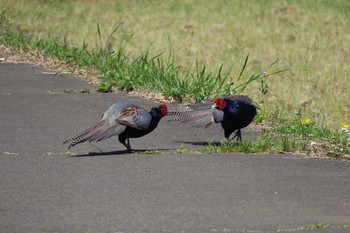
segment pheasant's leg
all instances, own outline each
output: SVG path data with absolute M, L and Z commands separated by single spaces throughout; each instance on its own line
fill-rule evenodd
M 235 138 L 237 135 L 237 141 L 242 141 L 241 132 L 239 128 L 236 133 L 236 134 Z
M 127 139 L 127 144 L 125 145 L 127 148 L 126 152 L 128 153 L 132 153 L 132 149 L 131 149 L 129 137 L 127 137 L 126 141 Z
M 126 151 L 127 153 L 131 153 L 132 151 L 131 146 L 130 148 L 130 144 L 129 137 L 124 135 L 122 136 L 123 135 L 119 135 L 119 142 L 122 144 L 126 147 Z
M 120 143 L 122 143 L 128 150 L 128 145 L 124 142 L 126 141 L 120 141 Z

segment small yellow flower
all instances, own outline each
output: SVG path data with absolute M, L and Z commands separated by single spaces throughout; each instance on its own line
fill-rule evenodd
M 348 124 L 344 122 L 342 125 L 342 128 L 348 129 L 349 127 L 349 125 Z
M 306 125 L 307 124 L 311 124 L 311 120 L 312 119 L 308 118 L 306 119 L 305 120 Z

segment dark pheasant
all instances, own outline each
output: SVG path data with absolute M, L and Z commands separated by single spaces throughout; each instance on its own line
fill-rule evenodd
M 222 127 L 224 130 L 224 134 L 227 139 L 231 140 L 237 137 L 237 140 L 242 140 L 241 135 L 241 129 L 248 126 L 252 121 L 257 113 L 256 108 L 252 100 L 248 96 L 240 95 L 236 95 L 231 97 L 219 98 L 214 100 L 214 106 L 212 102 L 191 106 L 192 111 L 186 111 L 170 112 L 167 114 L 175 117 L 169 121 L 178 121 L 186 123 L 193 127 L 206 127 L 212 123 L 221 123 Z M 235 132 L 235 136 L 231 137 L 231 134 Z
M 128 152 L 132 152 L 129 139 L 132 138 L 139 138 L 153 131 L 157 126 L 162 117 L 168 114 L 168 107 L 164 104 L 158 107 L 152 108 L 150 112 L 148 112 L 144 109 L 138 106 L 125 102 L 121 102 L 113 105 L 104 113 L 100 122 L 75 136 L 63 142 L 64 143 L 70 143 L 68 149 L 80 143 L 95 141 L 99 141 L 118 135 L 119 142 L 125 146 Z

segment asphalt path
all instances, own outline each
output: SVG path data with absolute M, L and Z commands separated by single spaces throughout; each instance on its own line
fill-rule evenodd
M 96 94 L 93 87 L 84 80 L 67 75 L 57 75 L 34 65 L 0 64 L 0 232 L 133 232 L 298 232 L 341 233 L 350 232 L 350 163 L 323 159 L 313 159 L 295 155 L 204 154 L 200 153 L 174 153 L 179 148 L 200 149 L 200 144 L 221 140 L 224 134 L 217 124 L 207 129 L 193 129 L 179 123 L 168 123 L 164 118 L 155 131 L 141 139 L 130 139 L 133 149 L 144 150 L 148 153 L 125 154 L 125 149 L 115 137 L 99 143 L 78 145 L 70 151 L 61 142 L 97 122 L 105 110 L 115 102 L 127 100 L 149 109 L 160 104 L 152 101 L 121 93 Z M 63 90 L 78 90 L 86 87 L 92 91 L 88 94 L 68 94 Z M 246 130 L 242 138 L 255 134 Z

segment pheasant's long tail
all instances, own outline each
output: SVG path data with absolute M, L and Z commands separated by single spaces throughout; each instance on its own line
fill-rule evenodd
M 215 121 L 213 119 L 213 114 L 211 110 L 202 110 L 200 111 L 184 111 L 168 112 L 168 116 L 172 117 L 168 121 L 170 122 L 177 121 L 185 123 L 193 127 L 204 127 L 204 128 L 208 126 Z
M 68 143 L 70 143 L 68 149 L 69 149 L 80 143 L 82 143 L 88 141 L 92 141 L 97 140 L 102 136 L 109 130 L 111 126 L 109 122 L 105 120 L 104 120 L 102 121 L 101 121 L 95 125 L 78 134 L 67 140 L 63 142 L 63 144 Z

